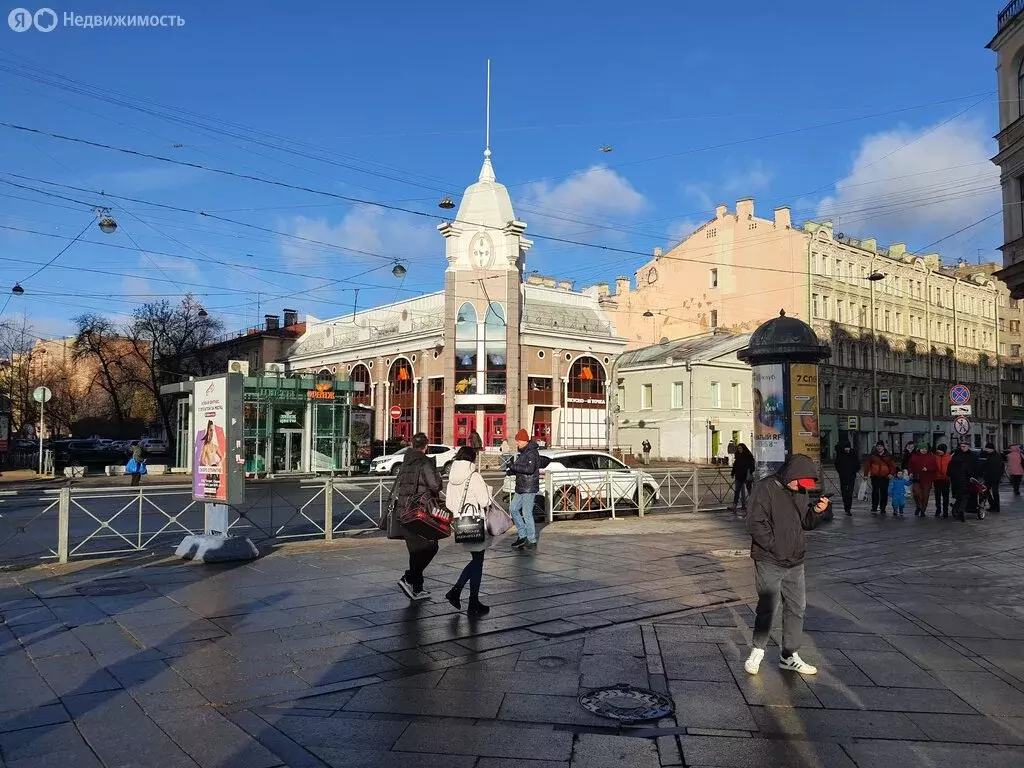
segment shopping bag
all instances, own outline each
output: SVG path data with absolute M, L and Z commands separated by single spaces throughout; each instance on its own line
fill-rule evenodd
M 513 525 L 513 521 L 509 513 L 497 504 L 492 504 L 488 509 L 486 515 L 486 525 L 489 534 L 493 536 L 500 536 L 507 532 Z
M 857 499 L 860 501 L 864 501 L 868 499 L 869 481 L 862 478 L 859 483 L 857 494 Z

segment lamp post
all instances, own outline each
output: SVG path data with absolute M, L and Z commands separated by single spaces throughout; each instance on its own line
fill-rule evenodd
M 870 322 L 872 353 L 871 357 L 872 363 L 873 417 L 874 444 L 877 444 L 880 434 L 878 427 L 879 409 L 879 392 L 877 370 L 877 347 L 875 314 L 875 283 L 885 279 L 885 274 L 873 270 L 867 279 L 870 283 Z

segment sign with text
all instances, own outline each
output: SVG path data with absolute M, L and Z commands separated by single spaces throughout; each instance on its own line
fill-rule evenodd
M 820 447 L 817 364 L 797 363 L 789 365 L 790 383 L 790 417 L 792 445 L 791 453 L 807 455 L 816 463 L 820 463 Z
M 752 369 L 753 403 L 754 419 L 754 454 L 758 475 L 762 476 L 776 471 L 784 463 L 786 455 L 785 435 L 786 425 L 786 406 L 783 367 L 781 364 L 756 365 Z
M 968 404 L 969 405 L 950 405 L 950 415 L 954 417 L 961 416 L 972 416 L 972 406 Z
M 315 384 L 315 389 L 308 392 L 308 398 L 316 400 L 335 400 L 335 393 L 330 382 L 322 381 Z
M 240 373 L 194 380 L 193 394 L 193 500 L 233 505 L 244 501 L 243 411 L 243 377 Z

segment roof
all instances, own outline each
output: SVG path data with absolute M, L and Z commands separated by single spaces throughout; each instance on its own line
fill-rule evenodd
M 631 367 L 654 365 L 679 364 L 687 361 L 696 362 L 713 360 L 736 352 L 746 347 L 749 343 L 751 334 L 734 335 L 721 332 L 693 336 L 663 344 L 653 345 L 623 353 L 618 359 L 617 369 L 621 371 Z
M 600 308 L 597 298 L 594 295 L 545 286 L 534 285 L 527 283 L 524 287 L 523 323 L 527 329 L 542 331 L 566 331 L 586 334 L 592 336 L 615 337 L 615 332 L 606 312 Z

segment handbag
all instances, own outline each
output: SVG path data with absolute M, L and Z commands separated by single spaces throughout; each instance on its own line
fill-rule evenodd
M 382 514 L 381 520 L 378 526 L 379 530 L 384 531 L 387 539 L 404 539 L 404 534 L 397 510 L 397 501 L 390 497 Z
M 408 507 L 401 515 L 400 520 L 401 525 L 409 532 L 424 539 L 433 540 L 438 540 L 449 537 L 452 532 L 452 515 L 450 511 L 438 504 L 432 493 L 428 491 L 413 498 Z
M 476 472 L 475 468 L 465 482 L 463 495 L 459 508 L 460 512 L 454 523 L 453 530 L 455 543 L 479 543 L 486 540 L 486 530 L 485 519 L 478 506 L 474 504 L 466 504 L 466 498 L 472 477 Z
M 857 496 L 858 501 L 864 501 L 868 498 L 869 483 L 865 478 L 861 478 L 858 489 Z
M 507 532 L 513 525 L 513 520 L 509 513 L 497 504 L 492 503 L 486 513 L 486 525 L 488 533 L 492 536 L 500 536 Z

